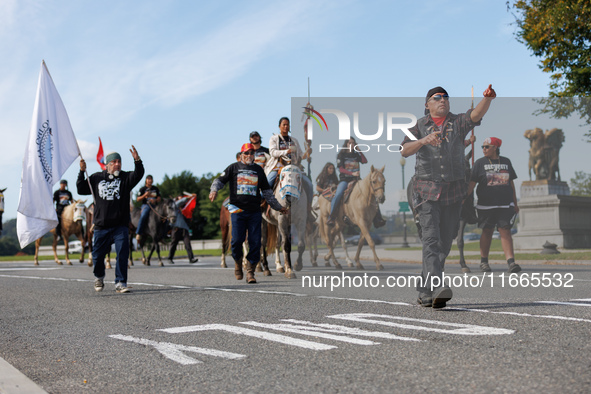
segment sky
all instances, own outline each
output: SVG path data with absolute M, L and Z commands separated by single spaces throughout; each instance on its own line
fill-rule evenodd
M 16 217 L 23 157 L 30 128 L 41 61 L 45 61 L 68 113 L 89 172 L 100 171 L 95 159 L 100 136 L 106 153 L 113 150 L 122 153 L 124 171 L 134 169 L 129 149 L 133 143 L 156 184 L 187 169 L 197 176 L 221 172 L 231 161 L 252 130 L 259 131 L 266 146 L 281 117 L 292 115 L 292 97 L 306 97 L 309 77 L 312 97 L 351 97 L 416 98 L 416 116 L 422 116 L 422 101 L 430 87 L 444 86 L 452 97 L 451 112 L 464 112 L 468 103 L 452 98 L 469 97 L 473 86 L 477 102 L 490 82 L 498 94 L 498 103 L 508 98 L 547 96 L 550 77 L 539 69 L 539 62 L 515 37 L 514 18 L 503 3 L 483 0 L 401 1 L 228 1 L 204 2 L 186 1 L 34 1 L 0 0 L 0 188 L 6 188 L 4 221 Z M 504 154 L 514 161 L 519 180 L 527 180 L 527 153 L 530 143 L 522 137 L 527 128 L 563 127 L 557 121 L 532 117 L 524 110 L 522 122 L 499 123 L 506 114 L 495 101 L 477 134 L 480 143 L 489 134 L 504 139 Z M 571 120 L 564 128 L 566 139 L 561 155 L 561 174 L 564 181 L 573 177 L 576 170 L 591 172 L 590 160 L 582 160 L 591 147 L 582 136 L 586 130 Z M 402 184 L 399 156 L 379 157 L 385 164 L 389 188 L 384 211 L 396 210 L 398 185 Z M 76 198 L 77 160 L 64 176 Z M 406 180 L 412 175 L 414 163 L 406 163 Z M 312 162 L 320 168 L 326 161 L 323 156 Z M 362 177 L 370 170 L 364 166 Z

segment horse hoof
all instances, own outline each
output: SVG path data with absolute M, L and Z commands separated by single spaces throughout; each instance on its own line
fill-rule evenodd
M 63 265 L 61 261 L 56 261 L 56 264 L 61 265 Z
M 356 264 L 356 269 L 360 270 L 364 270 L 365 269 L 363 265 L 361 263 L 357 263 L 359 264 Z M 379 271 L 379 268 L 378 269 Z
M 325 262 L 325 266 L 328 267 L 332 266 L 331 265 L 330 262 L 326 261 L 328 262 Z
M 161 261 L 160 260 L 159 266 L 163 267 L 164 265 L 165 264 Z
M 221 263 L 221 268 L 227 268 L 227 264 L 224 262 Z
M 110 263 L 107 263 L 105 267 L 107 268 L 105 269 L 112 269 L 112 267 Z
M 295 279 L 297 278 L 295 273 L 292 271 L 290 270 L 284 274 L 287 279 Z
M 384 268 L 382 264 L 378 264 L 377 263 L 376 268 L 378 271 L 384 270 Z
M 263 272 L 263 269 L 259 266 L 261 265 L 257 265 L 255 269 L 255 272 Z
M 350 262 L 346 265 L 351 268 L 355 266 L 354 265 L 352 262 Z
M 38 262 L 34 262 L 34 263 L 35 266 L 39 266 L 39 263 Z
M 342 267 L 339 263 L 335 263 L 335 269 L 343 269 Z
M 81 263 L 84 263 L 84 261 L 85 260 L 81 259 L 80 258 L 79 263 L 83 264 Z
M 318 264 L 314 261 L 311 263 L 313 267 L 318 267 Z
M 89 263 L 88 261 L 88 266 L 91 267 L 93 266 L 91 265 L 93 265 L 91 261 Z
M 463 267 L 461 271 L 463 272 L 461 273 L 471 273 L 471 271 L 469 267 Z
M 134 265 L 133 261 L 130 261 L 129 264 L 129 266 L 133 266 Z
M 268 269 L 266 269 L 262 272 L 264 272 L 264 276 L 272 276 L 271 271 Z
M 303 266 L 302 262 L 296 262 L 295 266 L 294 267 L 295 271 L 301 271 L 303 267 Z
M 285 271 L 283 267 L 282 266 L 278 266 L 277 268 L 276 266 L 276 272 L 279 273 L 285 273 Z
M 72 265 L 72 262 L 71 261 L 67 261 L 67 265 Z

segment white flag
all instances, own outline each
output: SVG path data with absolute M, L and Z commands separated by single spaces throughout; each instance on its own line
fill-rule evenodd
M 44 235 L 49 231 L 57 226 L 57 215 L 53 205 L 53 194 L 52 189 L 79 154 L 79 149 L 65 108 L 44 62 L 43 61 L 40 72 L 37 93 L 32 122 L 24 157 L 17 217 L 17 234 L 22 248 Z

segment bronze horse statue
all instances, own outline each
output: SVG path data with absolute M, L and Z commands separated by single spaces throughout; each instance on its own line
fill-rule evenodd
M 69 247 L 68 242 L 70 236 L 74 235 L 80 240 L 82 248 L 81 255 L 79 261 L 80 263 L 84 262 L 85 245 L 86 245 L 82 223 L 86 216 L 86 208 L 85 204 L 86 200 L 78 200 L 64 208 L 61 217 L 61 236 L 63 240 L 65 248 L 65 257 L 68 265 L 72 265 L 72 264 L 69 258 Z M 53 244 L 52 244 L 55 262 L 59 265 L 63 263 L 58 259 L 57 252 L 58 235 L 55 228 L 50 231 L 53 235 Z M 35 250 L 34 265 L 39 265 L 38 260 L 38 254 L 39 248 L 42 238 L 38 238 L 35 243 Z
M 524 137 L 530 140 L 530 144 L 528 170 L 531 181 L 533 171 L 537 180 L 555 180 L 560 181 L 559 164 L 559 152 L 565 139 L 563 131 L 556 128 L 548 130 L 544 133 L 541 128 L 529 129 L 524 133 Z

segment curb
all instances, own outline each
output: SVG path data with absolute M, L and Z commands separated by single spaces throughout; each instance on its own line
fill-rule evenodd
M 0 357 L 0 393 L 5 394 L 19 393 L 34 394 L 47 394 L 47 392 L 15 368 L 10 364 Z

